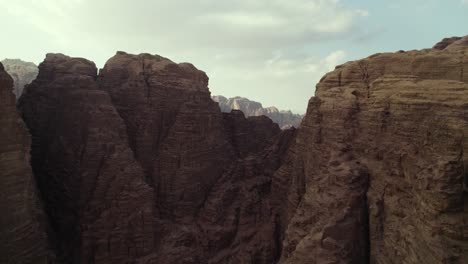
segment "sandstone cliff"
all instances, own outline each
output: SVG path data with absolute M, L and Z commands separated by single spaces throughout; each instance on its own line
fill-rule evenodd
M 311 98 L 307 113 L 288 159 L 294 160 L 278 171 L 276 178 L 286 180 L 290 187 L 288 203 L 284 203 L 288 213 L 282 220 L 289 223 L 285 235 L 281 263 L 468 263 L 468 194 L 464 189 L 467 180 L 468 122 L 468 55 L 468 37 L 456 39 L 445 40 L 433 49 L 393 53 L 376 54 L 365 59 L 340 65 L 332 72 L 323 77 L 317 87 L 316 96 Z
M 3 66 L 0 62 L 0 169 L 0 213 L 0 263 L 29 263 L 46 264 L 50 256 L 48 252 L 45 220 L 36 190 L 36 186 L 29 163 L 30 137 L 16 111 L 15 98 L 12 92 L 13 80 L 4 70 Z
M 128 263 L 137 260 L 142 263 L 273 263 L 279 258 L 280 232 L 270 200 L 270 187 L 273 173 L 280 165 L 294 130 L 283 131 L 267 117 L 247 118 L 240 112 L 222 114 L 217 104 L 211 100 L 208 88 L 208 77 L 189 63 L 177 64 L 163 57 L 147 54 L 134 55 L 118 52 L 98 74 L 93 62 L 58 54 L 49 54 L 40 66 L 39 76 L 26 90 L 18 103 L 32 136 L 32 164 L 52 227 L 51 235 L 61 263 Z
M 38 75 L 38 67 L 34 63 L 28 62 L 23 61 L 18 59 L 5 59 L 1 62 L 4 66 L 5 70 L 13 79 L 14 83 L 13 92 L 17 100 L 23 92 L 24 86 L 32 82 Z
M 468 112 L 468 37 L 445 39 L 431 49 L 375 55 L 339 66 L 321 79 L 300 129 L 283 130 L 266 116 L 245 117 L 242 111 L 221 112 L 219 106 L 211 98 L 206 74 L 187 63 L 177 64 L 161 56 L 146 54 L 135 55 L 119 52 L 109 60 L 99 74 L 93 62 L 58 54 L 49 54 L 40 66 L 38 78 L 27 87 L 18 105 L 31 134 L 31 163 L 48 220 L 48 246 L 41 225 L 33 216 L 39 208 L 33 186 L 22 183 L 31 179 L 24 158 L 28 150 L 27 136 L 17 121 L 12 93 L 2 94 L 13 84 L 9 77 L 1 74 L 2 108 L 0 148 L 2 172 L 7 181 L 0 186 L 5 223 L 0 230 L 8 243 L 0 243 L 0 249 L 11 263 L 28 263 L 32 259 L 46 260 L 48 248 L 54 248 L 58 263 L 139 263 L 226 264 L 377 263 L 468 263 L 468 195 L 467 190 Z M 26 208 L 18 218 L 14 213 L 16 208 Z
M 65 263 L 125 263 L 149 252 L 153 249 L 154 234 L 152 221 L 153 211 L 153 193 L 150 187 L 145 184 L 143 171 L 133 157 L 133 153 L 128 145 L 125 124 L 112 104 L 110 96 L 99 88 L 96 82 L 97 70 L 93 62 L 82 59 L 71 58 L 60 54 L 48 54 L 44 62 L 39 66 L 40 72 L 37 79 L 28 87 L 18 103 L 32 136 L 32 165 L 52 228 L 52 240 L 55 244 L 59 261 Z
M 233 110 L 239 110 L 245 113 L 246 116 L 266 116 L 272 119 L 276 123 L 283 129 L 285 129 L 293 127 L 298 128 L 304 115 L 294 114 L 290 111 L 281 111 L 274 107 L 270 107 L 264 108 L 260 103 L 250 100 L 246 98 L 240 97 L 227 98 L 222 96 L 212 96 L 212 99 L 219 104 L 219 106 L 222 112 L 229 112 Z

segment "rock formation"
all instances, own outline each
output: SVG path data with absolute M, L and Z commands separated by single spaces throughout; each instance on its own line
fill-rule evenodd
M 4 70 L 3 66 L 0 62 L 0 169 L 0 213 L 0 263 L 29 263 L 46 264 L 50 256 L 48 252 L 47 241 L 45 233 L 46 227 L 39 200 L 36 191 L 36 187 L 29 162 L 30 137 L 16 111 L 15 98 L 12 92 L 13 80 Z
M 143 171 L 133 157 L 133 153 L 129 147 L 125 124 L 113 105 L 109 94 L 97 88 L 97 70 L 93 62 L 82 59 L 71 58 L 58 54 L 48 54 L 44 62 L 39 66 L 40 72 L 37 78 L 26 90 L 18 103 L 32 136 L 31 162 L 52 228 L 52 237 L 59 261 L 65 263 L 126 263 L 150 252 L 154 246 L 153 218 L 152 189 L 145 183 Z
M 340 65 L 332 72 L 323 77 L 317 87 L 316 96 L 311 98 L 307 113 L 292 149 L 291 163 L 283 165 L 275 177 L 288 180 L 290 188 L 285 219 L 288 223 L 280 263 L 468 263 L 468 194 L 464 188 L 467 180 L 468 122 L 468 70 L 468 36 L 436 45 L 434 49 L 393 53 L 376 54 L 365 59 Z
M 6 212 L 0 231 L 6 242 L 0 245 L 0 252 L 11 263 L 28 263 L 35 255 L 54 263 L 156 263 L 207 264 L 398 263 L 468 263 L 468 213 L 467 209 L 468 133 L 468 37 L 443 40 L 433 48 L 417 51 L 378 54 L 339 66 L 321 79 L 300 128 L 283 130 L 266 116 L 245 117 L 242 111 L 221 112 L 219 106 L 211 99 L 206 74 L 187 63 L 178 64 L 160 56 L 147 54 L 133 55 L 118 51 L 99 73 L 92 61 L 49 53 L 41 65 L 37 79 L 27 87 L 19 102 L 19 108 L 31 134 L 31 163 L 47 218 L 46 228 L 41 225 L 40 211 L 27 163 L 27 136 L 17 121 L 12 93 L 2 96 L 12 85 L 11 79 L 1 74 L 2 104 L 0 151 L 1 172 L 7 180 L 1 186 L 2 212 Z M 56 259 L 46 251 L 50 248 L 55 251 Z
M 146 54 L 134 55 L 118 52 L 97 75 L 97 70 L 92 62 L 59 54 L 49 54 L 40 66 L 39 76 L 26 90 L 18 103 L 32 135 L 32 163 L 52 227 L 51 234 L 59 261 L 67 263 L 127 263 L 137 260 L 143 263 L 261 263 L 267 264 L 275 262 L 279 257 L 279 228 L 275 221 L 275 211 L 269 201 L 272 176 L 279 165 L 295 130 L 283 131 L 267 117 L 247 118 L 240 112 L 222 114 L 217 104 L 211 100 L 208 88 L 208 77 L 189 63 L 177 64 L 163 57 Z
M 34 63 L 28 62 L 23 61 L 18 59 L 5 59 L 1 62 L 4 66 L 5 70 L 13 79 L 14 83 L 13 92 L 17 100 L 23 92 L 24 86 L 32 82 L 38 75 L 38 67 Z
M 285 129 L 293 127 L 298 128 L 304 115 L 294 114 L 290 111 L 280 111 L 275 107 L 271 107 L 263 108 L 262 104 L 250 100 L 246 98 L 240 97 L 227 98 L 222 96 L 211 96 L 214 101 L 219 103 L 220 108 L 222 112 L 229 112 L 232 110 L 239 110 L 245 113 L 246 116 L 266 116 L 272 119 L 276 123 L 283 129 Z

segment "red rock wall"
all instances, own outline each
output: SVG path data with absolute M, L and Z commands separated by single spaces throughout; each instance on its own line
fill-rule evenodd
M 49 54 L 40 67 L 39 76 L 26 90 L 19 103 L 20 108 L 32 134 L 32 165 L 44 198 L 45 208 L 51 222 L 59 260 L 65 263 L 124 263 L 146 254 L 153 249 L 153 194 L 152 189 L 145 184 L 143 170 L 133 158 L 133 153 L 128 146 L 125 125 L 112 104 L 108 94 L 98 89 L 96 82 L 96 68 L 93 63 L 82 59 L 71 58 L 58 54 Z
M 32 136 L 31 159 L 34 172 L 51 228 L 49 235 L 50 247 L 55 248 L 59 263 L 200 263 L 220 264 L 325 263 L 468 263 L 467 202 L 468 97 L 468 41 L 466 37 L 446 39 L 431 49 L 374 55 L 362 60 L 341 65 L 323 77 L 317 87 L 316 96 L 310 99 L 308 111 L 300 129 L 282 130 L 266 117 L 245 118 L 238 110 L 224 115 L 210 98 L 207 75 L 189 64 L 178 64 L 157 55 L 117 53 L 99 73 L 91 61 L 50 53 L 41 65 L 38 78 L 28 87 L 18 103 Z M 6 137 L 0 148 L 7 151 L 7 176 L 14 182 L 26 170 L 19 159 L 25 156 L 27 145 L 14 125 L 15 115 L 2 115 L 1 122 L 7 124 Z M 44 241 L 35 236 L 21 238 L 17 247 L 1 247 L 2 251 L 10 252 L 34 245 L 34 252 L 44 252 Z M 23 186 L 28 194 L 35 192 L 18 180 L 16 188 L 1 187 L 12 194 Z M 8 238 L 15 223 L 8 223 L 2 231 Z M 27 198 L 11 204 L 18 207 L 36 200 Z M 14 99 L 11 94 L 5 106 L 13 113 Z M 27 226 L 32 225 L 29 211 L 22 215 Z M 13 256 L 19 260 L 34 256 L 29 254 Z M 4 84 L 12 86 L 10 78 Z
M 16 110 L 16 99 L 12 92 L 13 81 L 9 75 L 5 72 L 2 63 L 0 65 L 0 169 L 0 263 L 46 263 L 53 258 L 49 251 L 46 234 L 46 225 L 39 198 L 36 192 L 36 185 L 29 162 L 30 137 Z
M 310 100 L 307 114 L 293 148 L 297 154 L 293 159 L 304 169 L 297 171 L 288 164 L 278 172 L 278 177 L 289 178 L 290 193 L 304 193 L 289 196 L 289 220 L 281 263 L 468 263 L 467 205 L 468 195 L 463 189 L 466 178 L 467 151 L 468 77 L 465 73 L 468 67 L 468 57 L 464 55 L 468 50 L 465 37 L 441 49 L 378 54 L 362 60 L 343 64 L 325 76 L 317 86 L 316 96 Z
M 40 67 L 39 77 L 27 88 L 19 103 L 24 118 L 32 133 L 32 162 L 51 222 L 60 261 L 68 263 L 126 263 L 137 260 L 144 263 L 273 263 L 279 258 L 281 229 L 276 221 L 277 211 L 270 202 L 272 173 L 277 169 L 293 135 L 293 130 L 283 131 L 268 118 L 245 118 L 242 113 L 221 114 L 217 104 L 211 100 L 208 88 L 208 76 L 189 64 L 176 64 L 165 58 L 148 54 L 134 55 L 118 52 L 106 65 L 99 75 L 93 63 L 83 59 L 73 58 L 58 54 L 49 54 Z

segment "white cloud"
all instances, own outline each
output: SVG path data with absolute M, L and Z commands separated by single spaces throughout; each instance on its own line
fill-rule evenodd
M 326 59 L 324 55 L 302 53 L 301 50 L 308 49 L 315 43 L 337 39 L 355 37 L 359 20 L 369 15 L 366 10 L 347 8 L 338 0 L 232 0 L 228 1 L 210 0 L 193 1 L 189 0 L 156 1 L 136 0 L 26 0 L 20 1 L 0 0 L 0 9 L 7 10 L 8 16 L 4 19 L 21 20 L 24 32 L 17 32 L 25 39 L 11 39 L 12 42 L 26 42 L 35 43 L 34 39 L 27 38 L 33 35 L 44 35 L 47 40 L 47 45 L 38 41 L 35 45 L 39 59 L 47 52 L 62 52 L 74 56 L 81 56 L 95 61 L 99 66 L 118 49 L 134 53 L 146 52 L 157 53 L 177 61 L 189 61 L 210 74 L 210 87 L 217 93 L 255 97 L 271 93 L 272 89 L 281 90 L 282 96 L 269 98 L 271 103 L 283 107 L 287 106 L 291 89 L 301 89 L 308 94 L 301 94 L 304 108 L 308 97 L 313 94 L 315 75 L 332 67 L 333 60 L 339 60 L 340 53 L 332 53 Z M 266 85 L 265 79 L 286 78 L 290 76 L 296 76 L 289 81 L 291 87 L 279 86 L 273 83 Z M 287 81 L 282 79 L 279 83 Z
M 273 16 L 269 14 L 254 13 L 250 14 L 245 12 L 233 12 L 229 13 L 211 14 L 199 18 L 201 22 L 214 23 L 220 23 L 233 26 L 264 27 L 275 27 L 284 25 L 288 22 L 285 19 L 278 17 Z
M 180 0 L 165 1 L 121 0 L 34 0 L 14 1 L 0 0 L 0 6 L 37 29 L 58 39 L 66 40 L 71 43 L 79 43 L 86 37 L 99 39 L 99 46 L 110 46 L 120 42 L 141 48 L 145 42 L 156 48 L 163 49 L 185 48 L 189 43 L 191 49 L 219 48 L 224 50 L 265 49 L 274 50 L 300 46 L 308 43 L 335 38 L 350 33 L 357 19 L 369 15 L 366 10 L 345 8 L 338 0 L 297 0 L 293 1 L 275 0 L 233 0 L 229 1 L 209 0 L 194 1 Z
M 336 50 L 338 51 L 333 52 L 326 57 L 322 62 L 327 72 L 328 71 L 334 69 L 338 64 L 342 63 L 345 58 L 346 58 L 346 54 L 345 51 L 341 50 Z
M 319 59 L 312 57 L 305 57 L 302 59 L 291 59 L 282 56 L 284 55 L 279 51 L 275 52 L 273 57 L 265 62 L 266 68 L 272 75 L 281 76 L 285 76 L 299 74 L 322 75 L 334 69 L 336 65 L 342 63 L 346 57 L 346 52 L 342 50 L 338 50 L 328 54 L 324 59 Z

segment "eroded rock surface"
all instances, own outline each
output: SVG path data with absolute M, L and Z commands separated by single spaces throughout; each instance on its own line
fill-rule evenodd
M 267 117 L 245 118 L 241 112 L 221 113 L 217 104 L 211 100 L 206 74 L 188 63 L 177 64 L 163 57 L 147 54 L 133 55 L 119 52 L 105 64 L 98 76 L 95 64 L 84 59 L 72 58 L 59 54 L 49 54 L 40 66 L 39 76 L 26 90 L 19 103 L 24 118 L 32 133 L 32 163 L 50 220 L 59 260 L 66 263 L 175 263 L 274 263 L 279 257 L 282 230 L 277 221 L 278 210 L 270 203 L 272 175 L 280 165 L 295 130 L 283 131 Z
M 145 171 L 147 182 L 155 189 L 156 225 L 160 236 L 157 240 L 158 250 L 144 259 L 149 263 L 244 263 L 256 258 L 257 263 L 273 263 L 278 242 L 273 239 L 276 230 L 267 196 L 272 173 L 279 165 L 279 160 L 292 133 L 282 133 L 278 126 L 265 117 L 255 121 L 248 119 L 236 112 L 222 115 L 216 103 L 211 100 L 208 88 L 208 76 L 188 63 L 177 64 L 163 57 L 146 54 L 134 55 L 119 52 L 109 60 L 100 75 L 100 86 L 111 95 L 114 104 L 127 125 L 129 141 L 137 159 Z M 252 134 L 249 142 L 238 139 Z M 265 166 L 266 155 L 273 162 Z
M 28 87 L 18 103 L 32 136 L 32 165 L 53 231 L 53 237 L 59 261 L 66 263 L 126 263 L 146 254 L 153 249 L 153 193 L 151 188 L 145 183 L 143 171 L 133 157 L 133 153 L 129 147 L 124 123 L 112 103 L 109 94 L 97 88 L 97 69 L 93 63 L 84 59 L 71 58 L 60 54 L 48 54 L 44 62 L 39 66 L 40 70 L 38 78 Z
M 467 37 L 452 41 L 444 47 L 416 51 L 376 54 L 365 59 L 344 64 L 325 76 L 317 86 L 316 96 L 311 98 L 306 116 L 293 147 L 292 163 L 283 165 L 276 176 L 283 179 L 289 179 L 290 193 L 300 195 L 290 195 L 287 205 L 289 214 L 285 217 L 289 222 L 285 237 L 281 263 L 468 263 L 468 195 L 464 186 L 466 182 L 468 137 L 468 74 Z
M 256 102 L 250 100 L 246 98 L 240 97 L 227 98 L 222 96 L 212 96 L 212 99 L 219 104 L 219 106 L 222 112 L 229 112 L 233 110 L 239 110 L 243 112 L 247 117 L 254 116 L 266 116 L 272 119 L 276 123 L 283 129 L 287 129 L 293 127 L 298 128 L 304 115 L 294 114 L 290 111 L 281 111 L 274 107 L 268 107 L 264 108 L 261 103 Z
M 56 250 L 58 263 L 139 263 L 226 264 L 379 263 L 468 263 L 467 192 L 468 112 L 468 37 L 446 40 L 431 49 L 375 55 L 339 66 L 323 78 L 317 86 L 316 96 L 310 99 L 308 111 L 300 129 L 283 130 L 266 116 L 246 118 L 241 111 L 222 112 L 211 98 L 206 74 L 187 63 L 178 64 L 160 56 L 147 54 L 134 55 L 118 52 L 99 73 L 91 61 L 50 53 L 40 67 L 39 76 L 27 89 L 18 103 L 32 136 L 31 162 L 48 218 L 50 247 Z M 6 177 L 19 184 L 24 167 L 18 165 L 28 151 L 20 133 L 11 134 L 18 126 L 14 115 L 3 115 L 0 121 L 12 129 L 0 130 L 9 139 L 0 145 L 7 152 Z M 35 235 L 20 241 L 34 241 L 34 251 L 5 247 L 18 261 L 32 257 L 29 252 L 43 252 L 41 235 Z M 6 237 L 19 234 L 12 221 L 2 231 Z M 5 102 L 7 113 L 14 113 L 14 97 Z M 11 203 L 20 207 L 35 200 L 28 198 Z M 29 210 L 22 215 L 27 226 L 32 226 Z M 25 187 L 24 193 L 33 194 L 33 188 Z M 17 190 L 5 184 L 6 193 Z M 11 86 L 11 78 L 1 82 Z
M 15 97 L 12 91 L 13 80 L 5 71 L 3 66 L 0 62 L 0 188 L 0 263 L 29 263 L 46 264 L 52 257 L 49 252 L 46 234 L 46 225 L 39 198 L 36 191 L 36 185 L 29 162 L 30 137 L 16 110 L 16 104 Z
M 37 77 L 38 73 L 38 68 L 34 63 L 28 62 L 23 61 L 18 59 L 5 59 L 1 61 L 4 66 L 6 72 L 13 78 L 14 84 L 13 88 L 13 92 L 17 100 L 22 95 L 24 87 L 29 84 Z

